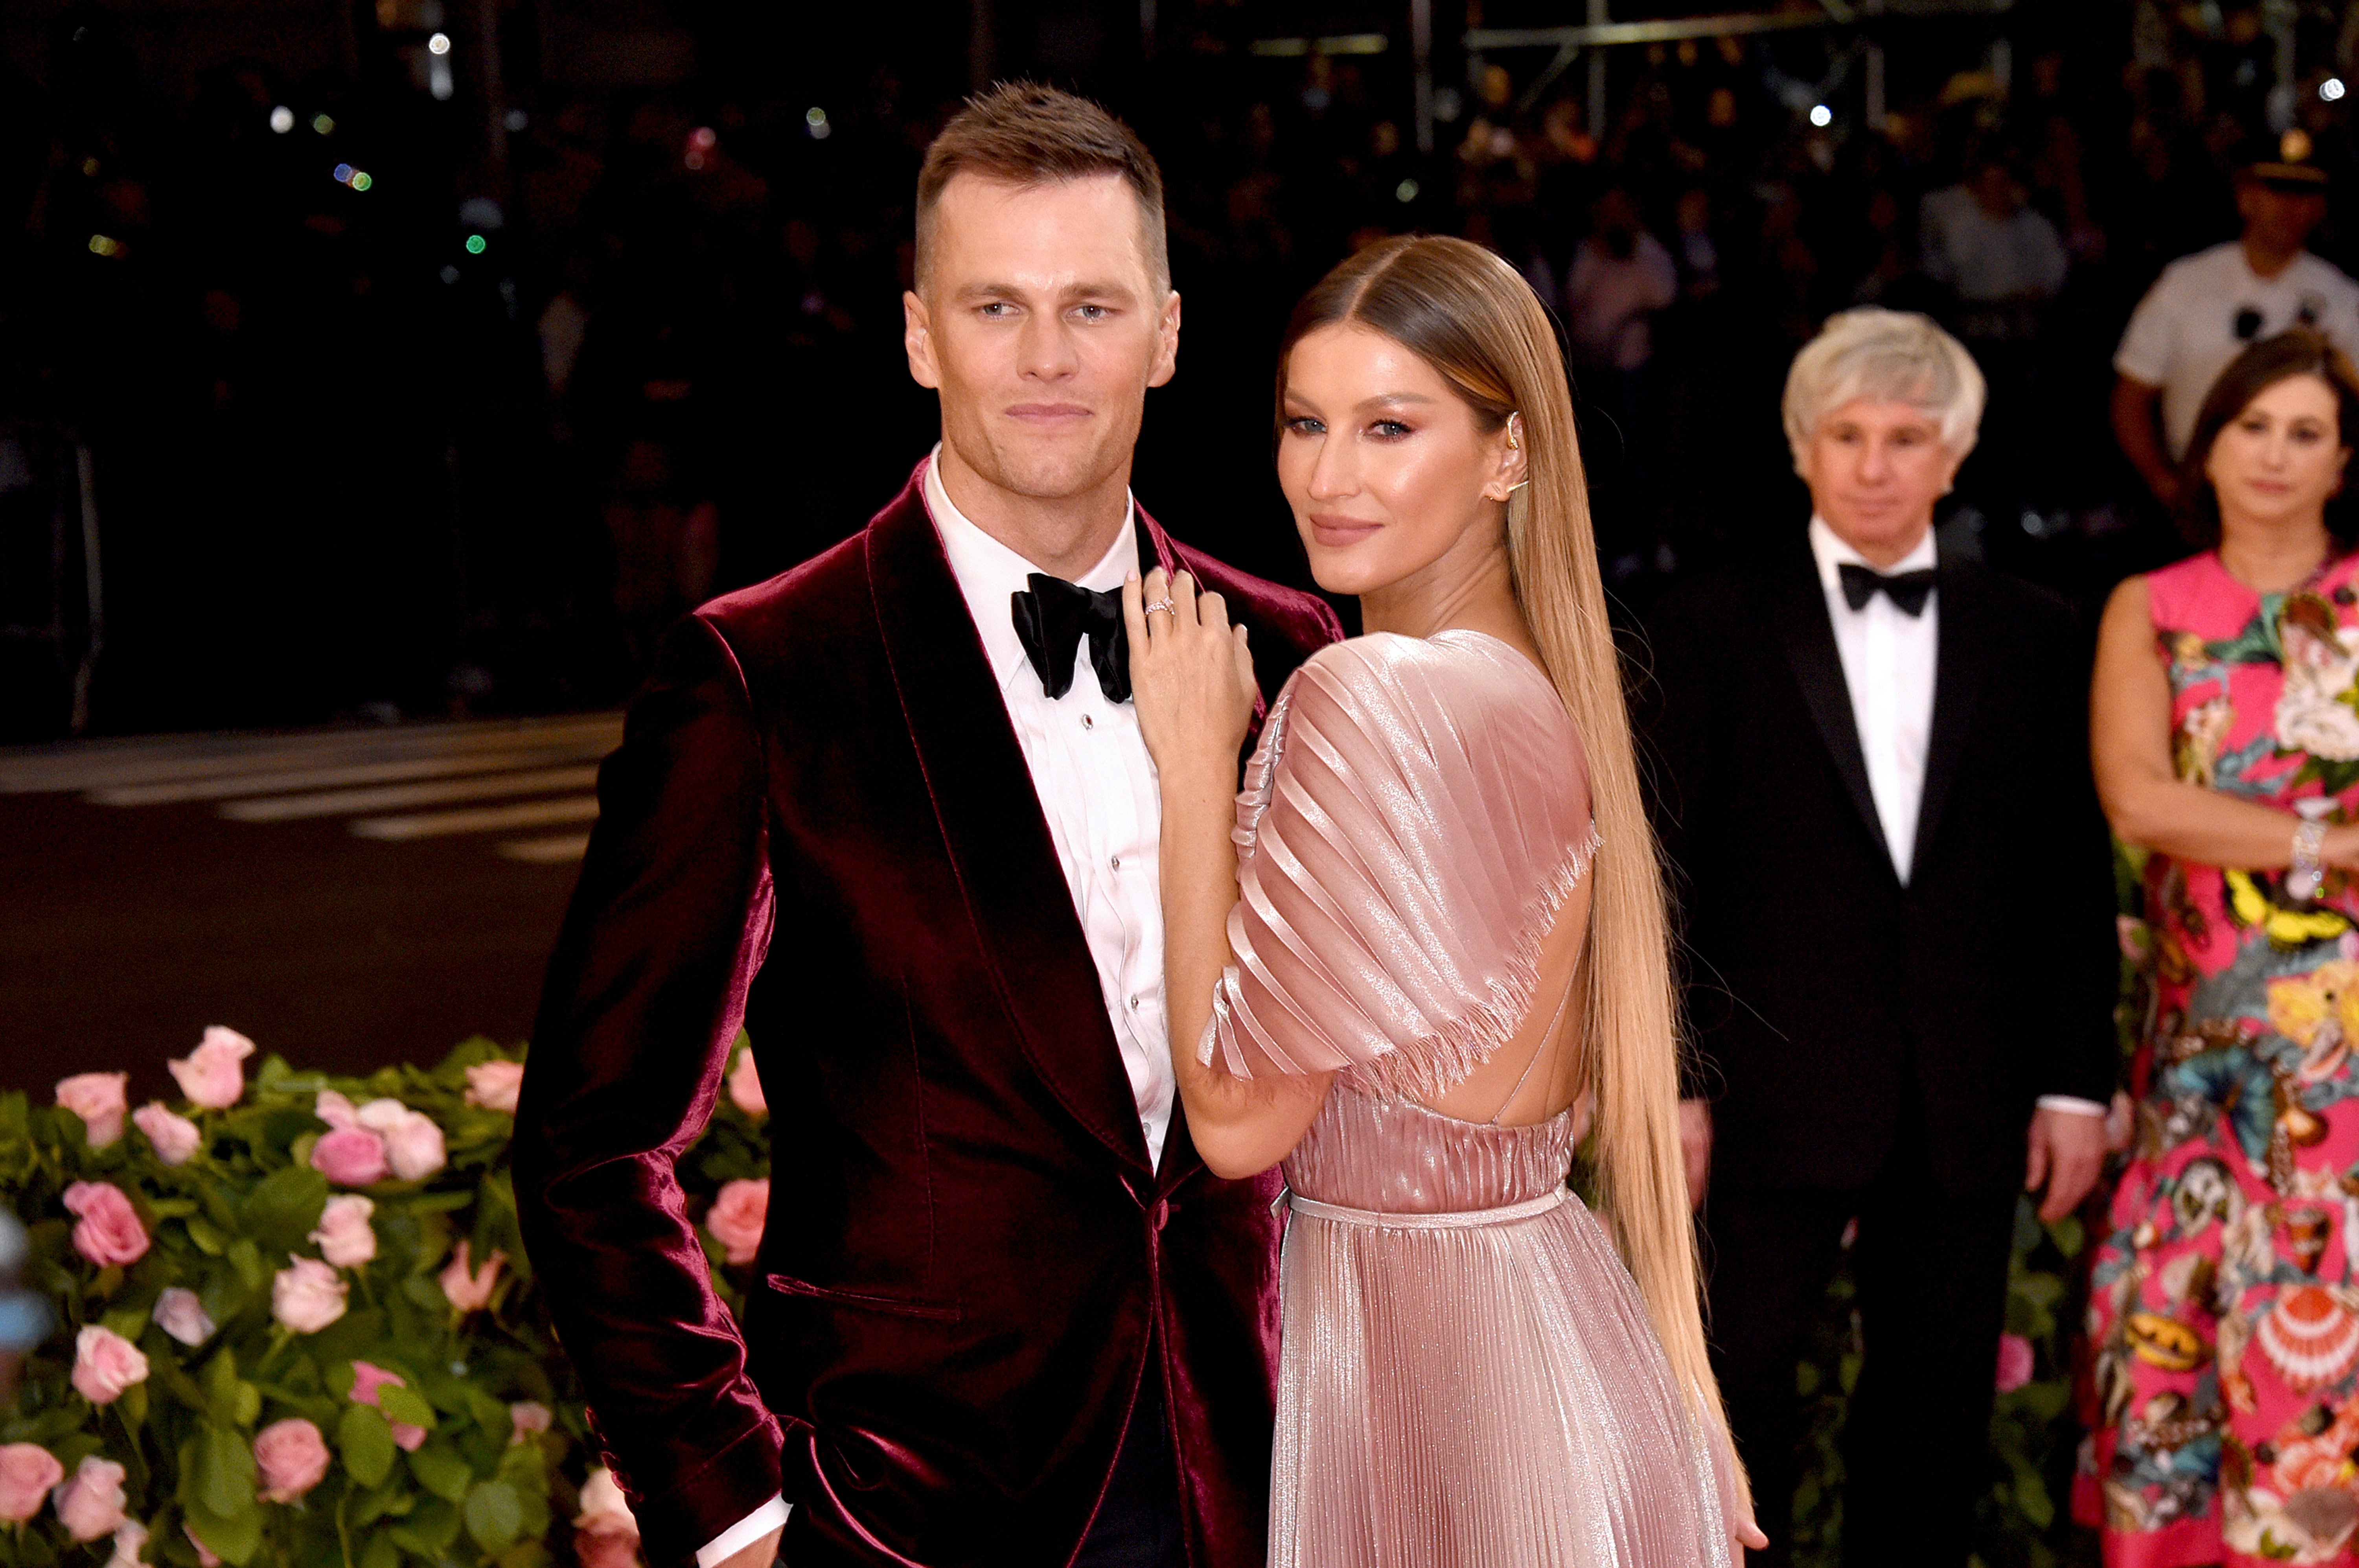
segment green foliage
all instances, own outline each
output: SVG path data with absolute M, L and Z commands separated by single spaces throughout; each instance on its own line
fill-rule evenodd
M 0 1410 L 0 1443 L 37 1443 L 71 1472 L 89 1454 L 124 1465 L 127 1516 L 150 1530 L 144 1559 L 160 1568 L 199 1568 L 197 1541 L 234 1568 L 550 1568 L 587 1469 L 598 1463 L 577 1382 L 554 1340 L 520 1242 L 508 1161 L 513 1116 L 470 1101 L 468 1070 L 521 1056 L 476 1039 L 432 1067 L 395 1066 L 358 1079 L 300 1072 L 274 1056 L 261 1061 L 239 1103 L 223 1111 L 179 1106 L 202 1134 L 194 1156 L 168 1166 L 137 1128 L 95 1150 L 73 1111 L 0 1094 L 0 1197 L 29 1232 L 24 1283 L 51 1298 L 60 1331 L 28 1356 L 14 1402 Z M 357 1192 L 371 1201 L 375 1257 L 335 1272 L 348 1290 L 343 1314 L 310 1334 L 273 1315 L 273 1281 L 297 1259 L 322 1258 L 316 1234 L 335 1189 L 309 1159 L 328 1127 L 318 1113 L 323 1090 L 358 1105 L 388 1098 L 435 1121 L 446 1162 L 420 1181 L 386 1180 Z M 695 1214 L 727 1180 L 766 1175 L 767 1151 L 761 1118 L 724 1100 L 679 1171 Z M 99 1268 L 77 1252 L 63 1194 L 76 1181 L 111 1182 L 127 1196 L 151 1238 L 146 1254 L 129 1266 Z M 264 1500 L 255 1435 L 289 1417 L 312 1422 L 331 1456 L 325 1475 L 292 1503 Z M 148 1358 L 148 1376 L 109 1404 L 94 1405 L 71 1388 L 78 1331 L 94 1323 L 125 1336 Z M 73 1543 L 47 1508 L 23 1528 L 0 1527 L 0 1568 L 99 1568 L 114 1550 L 109 1540 Z M 460 1312 L 440 1280 L 462 1241 L 478 1268 L 495 1252 L 505 1259 L 488 1306 Z M 168 1289 L 190 1291 L 213 1327 L 195 1346 L 179 1344 L 157 1320 L 158 1301 Z M 370 1404 L 355 1401 L 355 1361 L 397 1374 Z M 551 1411 L 544 1431 L 525 1431 L 511 1409 L 528 1400 Z M 714 1286 L 735 1307 L 743 1283 L 716 1269 Z

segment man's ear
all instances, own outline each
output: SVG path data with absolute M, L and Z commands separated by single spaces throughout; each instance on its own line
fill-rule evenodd
M 919 386 L 931 389 L 940 388 L 940 376 L 935 355 L 929 314 L 925 303 L 915 291 L 904 291 L 905 348 L 912 378 Z
M 1181 314 L 1181 299 L 1177 290 L 1168 294 L 1157 328 L 1158 343 L 1156 357 L 1147 380 L 1148 387 L 1159 387 L 1169 382 L 1176 372 L 1177 353 Z

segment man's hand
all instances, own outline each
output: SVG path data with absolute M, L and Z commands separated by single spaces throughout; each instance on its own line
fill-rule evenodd
M 2038 1212 L 2043 1223 L 2054 1223 L 2073 1211 L 2095 1184 L 2101 1173 L 2105 1149 L 2105 1117 L 2088 1114 L 2043 1108 L 2036 1111 L 2029 1127 L 2025 1191 L 2038 1191 L 2045 1182 L 2048 1194 Z
M 1682 1159 L 1691 1208 L 1699 1208 L 1703 1200 L 1709 1171 L 1712 1135 L 1710 1102 L 1701 1099 L 1683 1099 L 1679 1105 L 1679 1124 Z
M 770 1568 L 777 1559 L 784 1527 L 778 1527 L 746 1545 L 713 1568 Z

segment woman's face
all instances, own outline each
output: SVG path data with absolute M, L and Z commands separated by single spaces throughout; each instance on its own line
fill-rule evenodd
M 2339 490 L 2350 450 L 2340 441 L 2338 397 L 2324 377 L 2306 373 L 2282 378 L 2263 389 L 2216 436 L 2203 464 L 2220 506 L 2223 533 L 2240 525 L 2300 521 L 2321 518 L 2326 501 Z
M 1429 572 L 1476 567 L 1505 548 L 1505 505 L 1510 487 L 1524 478 L 1526 452 L 1509 446 L 1511 426 L 1485 434 L 1471 408 L 1433 366 L 1393 340 L 1355 323 L 1339 321 L 1306 333 L 1287 357 L 1277 473 L 1320 587 L 1331 593 L 1358 595 L 1384 590 Z

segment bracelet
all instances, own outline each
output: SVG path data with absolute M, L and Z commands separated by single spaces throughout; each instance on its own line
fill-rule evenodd
M 2297 901 L 2307 901 L 2318 893 L 2323 876 L 2321 855 L 2328 823 L 2319 819 L 2304 819 L 2294 831 L 2292 840 L 2292 865 L 2284 885 L 2287 895 Z

